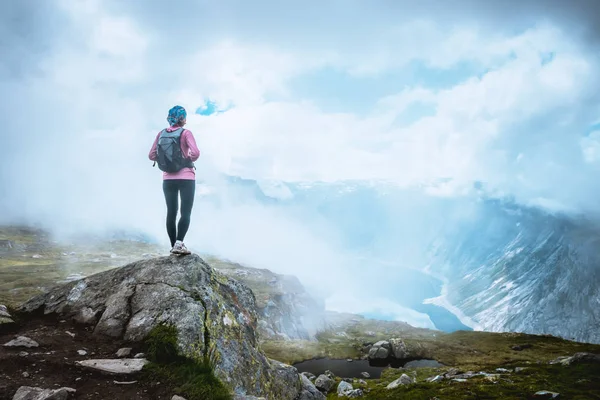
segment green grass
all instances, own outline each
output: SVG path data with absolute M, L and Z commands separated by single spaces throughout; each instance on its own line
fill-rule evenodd
M 174 387 L 174 391 L 188 400 L 231 400 L 232 396 L 227 388 L 215 377 L 210 361 L 206 358 L 200 361 L 187 358 L 179 354 L 177 343 L 177 331 L 175 327 L 163 324 L 154 328 L 146 339 L 147 352 L 148 358 L 151 362 L 144 368 L 143 373 L 147 380 L 166 382 Z
M 542 364 L 533 366 L 522 372 L 518 373 L 502 374 L 501 378 L 493 382 L 484 377 L 471 378 L 464 382 L 455 382 L 446 380 L 440 383 L 430 383 L 424 382 L 425 377 L 436 374 L 427 375 L 433 370 L 425 372 L 419 371 L 416 384 L 405 386 L 390 390 L 386 389 L 387 384 L 404 372 L 411 376 L 410 372 L 397 370 L 387 374 L 379 380 L 369 380 L 367 386 L 369 390 L 363 398 L 367 400 L 387 400 L 398 399 L 417 400 L 437 398 L 446 400 L 465 399 L 493 399 L 514 400 L 533 399 L 532 395 L 538 391 L 545 390 L 560 393 L 562 399 L 571 399 L 584 400 L 600 399 L 600 383 L 597 379 L 600 375 L 600 364 L 581 364 L 568 367 L 554 365 Z M 338 399 L 337 394 L 333 392 L 328 395 L 327 399 Z M 494 371 L 487 369 L 490 373 Z

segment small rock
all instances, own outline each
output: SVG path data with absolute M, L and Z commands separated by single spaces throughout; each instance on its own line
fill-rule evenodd
M 23 372 L 22 375 L 24 378 L 27 378 L 31 375 L 27 372 Z
M 125 382 L 113 380 L 113 383 L 120 385 L 129 385 L 137 383 L 137 381 L 127 381 Z
M 77 352 L 80 356 L 84 356 L 87 355 L 87 351 L 83 350 L 78 350 Z
M 584 362 L 596 363 L 600 363 L 600 354 L 596 354 L 584 352 L 580 352 L 573 355 L 574 356 L 564 357 L 560 357 L 550 362 L 550 364 L 560 364 L 564 366 L 568 366 L 579 363 Z
M 132 349 L 133 348 L 121 348 L 116 352 L 117 357 L 122 358 L 129 357 L 131 353 Z
M 459 382 L 466 382 L 469 380 L 462 378 L 455 378 L 451 380 L 454 380 L 452 381 Z
M 39 347 L 39 344 L 33 340 L 27 337 L 23 336 L 18 336 L 16 339 L 12 340 L 5 344 L 4 343 L 4 347 L 23 347 L 32 348 Z
M 402 385 L 406 385 L 414 383 L 413 382 L 412 378 L 405 374 L 402 374 L 401 377 L 390 383 L 386 388 L 389 389 L 394 389 Z
M 138 353 L 133 357 L 136 358 L 145 358 L 145 353 Z
M 370 374 L 367 372 L 362 372 L 361 375 L 362 376 L 365 378 L 368 378 L 366 379 L 370 378 Z
M 462 372 L 459 369 L 455 368 L 450 368 L 445 374 L 444 373 L 445 377 L 451 377 L 459 374 Z
M 86 325 L 91 325 L 96 323 L 97 322 L 97 318 L 96 314 L 93 309 L 92 309 L 88 307 L 82 307 L 73 318 L 75 322 Z
M 505 373 L 510 373 L 513 371 L 508 369 L 502 368 L 496 368 L 497 373 L 498 372 Z
M 21 386 L 14 395 L 13 400 L 66 400 L 68 397 L 70 392 L 69 392 L 68 388 L 62 388 L 54 390 L 52 389 L 44 389 L 36 387 Z
M 32 258 L 36 259 L 40 259 L 44 257 L 41 256 L 43 255 L 36 254 L 32 255 Z
M 427 380 L 425 381 L 435 383 L 440 382 L 444 380 L 444 377 L 441 375 L 436 375 L 438 376 L 427 378 Z
M 316 378 L 315 383 L 314 383 L 316 388 L 320 390 L 321 392 L 328 393 L 331 389 L 335 383 L 333 379 L 332 379 L 328 376 L 324 374 L 321 374 L 320 376 Z
M 533 347 L 533 345 L 531 344 L 522 344 L 520 345 L 515 345 L 511 347 L 512 350 L 517 351 L 521 351 Z
M 341 381 L 338 385 L 337 389 L 337 393 L 339 397 L 345 396 L 347 391 L 353 390 L 353 388 L 351 384 L 345 381 Z
M 327 370 L 323 373 L 326 375 L 330 378 L 333 379 L 335 379 L 336 376 L 335 375 L 332 371 L 328 370 Z
M 73 338 L 76 336 L 75 334 L 68 331 L 66 331 L 64 332 Z
M 345 396 L 349 398 L 355 398 L 362 397 L 364 394 L 362 390 L 360 389 L 354 389 L 347 392 L 346 392 Z
M 347 362 L 353 362 L 353 359 L 347 359 Z
M 84 367 L 111 373 L 120 374 L 129 374 L 141 371 L 144 366 L 149 362 L 145 359 L 97 359 L 93 360 L 76 361 L 76 364 Z
M 176 395 L 175 395 L 170 399 L 173 400 L 186 400 L 186 399 L 180 396 Z
M 367 385 L 367 382 L 365 380 L 361 379 L 359 379 L 358 382 L 358 384 L 363 385 Z
M 316 379 L 316 377 L 315 375 L 309 372 L 302 372 L 301 375 L 303 375 L 311 381 L 314 381 L 312 380 Z
M 19 356 L 24 357 L 28 356 L 29 354 L 29 353 L 25 351 L 21 351 L 19 354 Z
M 344 378 L 341 380 L 349 383 L 353 383 L 353 378 Z
M 543 390 L 544 391 L 539 391 L 534 394 L 535 399 L 536 398 L 545 399 L 555 399 L 560 397 L 560 395 L 559 393 L 547 391 Z
M 12 318 L 11 317 L 11 315 L 10 315 L 6 306 L 0 304 L 0 317 Z
M 518 373 L 522 372 L 527 369 L 529 368 L 525 367 L 516 367 L 515 370 L 516 373 Z

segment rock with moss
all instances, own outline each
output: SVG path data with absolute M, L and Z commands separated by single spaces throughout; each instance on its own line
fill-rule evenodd
M 242 282 L 252 289 L 256 298 L 256 304 L 259 320 L 258 329 L 263 339 L 286 340 L 295 339 L 314 340 L 316 332 L 324 326 L 324 316 L 325 310 L 324 303 L 315 299 L 309 295 L 297 277 L 289 275 L 278 274 L 266 269 L 253 268 L 236 263 L 211 257 L 208 262 L 220 272 Z
M 331 390 L 335 383 L 335 381 L 328 376 L 324 374 L 321 374 L 320 376 L 316 378 L 315 383 L 315 387 L 324 393 L 328 393 Z
M 214 270 L 196 254 L 182 257 L 173 256 L 142 260 L 57 287 L 44 294 L 35 297 L 20 306 L 19 312 L 28 313 L 40 310 L 45 314 L 59 314 L 63 318 L 68 318 L 93 325 L 94 333 L 135 342 L 143 341 L 155 327 L 162 325 L 175 327 L 177 345 L 181 354 L 191 359 L 202 360 L 210 359 L 215 374 L 234 394 L 285 400 L 294 399 L 301 393 L 302 382 L 296 368 L 268 359 L 259 347 L 257 332 L 257 316 L 254 294 L 247 286 Z
M 300 395 L 297 400 L 325 400 L 326 398 L 324 394 L 319 391 L 316 387 L 305 375 L 301 375 L 302 383 L 302 390 Z
M 391 350 L 390 342 L 386 341 L 379 341 L 373 345 L 369 351 L 368 356 L 369 360 L 385 360 L 390 356 Z

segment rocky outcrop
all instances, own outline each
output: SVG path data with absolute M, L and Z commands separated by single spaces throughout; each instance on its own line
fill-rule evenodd
M 144 340 L 152 330 L 161 324 L 173 325 L 177 330 L 177 341 L 181 354 L 194 359 L 202 359 L 209 355 L 214 364 L 215 375 L 236 394 L 286 400 L 296 399 L 302 391 L 302 381 L 296 369 L 290 366 L 268 359 L 259 348 L 257 333 L 257 315 L 254 295 L 247 286 L 216 271 L 196 255 L 181 257 L 164 257 L 140 261 L 60 286 L 23 304 L 19 311 L 26 313 L 41 310 L 45 314 L 55 313 L 67 318 L 93 325 L 95 334 L 120 338 L 135 342 Z
M 324 326 L 324 304 L 316 300 L 308 294 L 296 276 L 278 274 L 268 270 L 253 268 L 215 258 L 208 262 L 220 272 L 246 284 L 255 294 L 258 317 L 258 328 L 261 338 L 283 340 L 295 339 L 312 340 L 319 329 Z

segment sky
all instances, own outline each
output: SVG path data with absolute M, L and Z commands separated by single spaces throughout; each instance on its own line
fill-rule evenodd
M 0 160 L 1 221 L 43 222 L 57 230 L 124 226 L 161 233 L 163 205 L 159 172 L 146 157 L 155 135 L 166 125 L 167 110 L 177 103 L 188 109 L 188 125 L 199 145 L 198 179 L 210 181 L 224 174 L 259 180 L 303 181 L 382 180 L 404 187 L 445 181 L 431 196 L 461 196 L 480 181 L 490 193 L 512 196 L 520 203 L 592 214 L 600 212 L 600 85 L 598 71 L 600 60 L 600 3 L 594 0 L 419 1 L 308 1 L 295 4 L 273 1 L 130 0 L 24 1 L 5 3 L 0 20 L 0 116 L 3 155 Z M 268 230 L 273 239 L 294 228 L 297 232 L 286 243 L 306 237 L 294 251 L 319 243 L 318 237 L 302 233 L 302 224 L 279 222 Z M 219 216 L 236 215 L 240 220 L 259 221 L 264 210 L 247 205 Z M 324 257 L 338 257 L 331 249 L 322 251 Z

